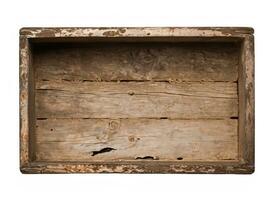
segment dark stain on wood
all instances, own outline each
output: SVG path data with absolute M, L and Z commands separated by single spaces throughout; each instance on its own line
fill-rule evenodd
M 95 156 L 99 154 L 105 153 L 116 150 L 116 149 L 110 147 L 106 147 L 102 149 L 97 151 L 93 151 L 91 152 L 91 156 Z

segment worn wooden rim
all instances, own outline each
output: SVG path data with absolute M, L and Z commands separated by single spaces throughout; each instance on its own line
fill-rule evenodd
M 244 37 L 247 35 L 253 34 L 254 32 L 253 28 L 243 27 L 161 27 L 163 28 L 155 27 L 113 27 L 109 28 L 105 27 L 82 27 L 48 28 L 33 28 L 20 28 L 20 35 L 23 35 L 29 38 L 55 37 L 131 37 L 129 36 L 138 37 L 153 37 L 157 36 L 162 37 L 172 36 L 179 37 L 233 37 L 235 36 L 240 37 Z

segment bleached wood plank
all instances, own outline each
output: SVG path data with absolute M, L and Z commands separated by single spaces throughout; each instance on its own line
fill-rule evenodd
M 207 82 L 199 83 L 182 83 L 172 84 L 161 82 L 126 82 L 116 83 L 112 82 L 106 83 L 102 82 L 98 83 L 92 82 L 75 82 L 45 81 L 43 82 L 37 82 L 36 103 L 36 114 L 37 118 L 135 118 L 139 117 L 144 118 L 158 118 L 162 117 L 175 118 L 186 118 L 190 119 L 195 118 L 226 118 L 238 116 L 237 83 L 214 82 L 214 83 Z
M 121 160 L 133 160 L 146 157 L 165 161 L 169 160 L 198 161 L 212 161 L 233 160 L 237 159 L 238 150 L 237 139 L 237 120 L 183 120 L 131 119 L 111 120 L 105 119 L 49 119 L 45 120 L 37 120 L 36 135 L 36 157 L 38 161 L 72 161 Z

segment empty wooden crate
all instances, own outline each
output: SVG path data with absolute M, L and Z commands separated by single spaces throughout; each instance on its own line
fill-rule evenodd
M 23 28 L 20 32 L 20 168 L 23 173 L 71 173 L 108 172 L 131 173 L 252 173 L 254 169 L 254 47 L 253 30 L 249 28 Z

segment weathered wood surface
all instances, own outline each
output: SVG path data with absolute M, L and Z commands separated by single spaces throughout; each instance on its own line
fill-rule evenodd
M 91 162 L 32 162 L 30 166 L 21 166 L 21 171 L 28 174 L 37 173 L 162 173 L 181 173 L 194 174 L 198 173 L 205 174 L 250 174 L 254 172 L 254 166 L 234 161 L 234 162 L 174 162 L 173 161 L 167 162 L 156 161 L 148 162 L 136 162 L 130 161 L 110 162 L 112 161 L 104 162 L 96 162 L 95 161 Z
M 254 169 L 254 77 L 253 28 L 182 28 L 25 28 L 21 29 L 20 52 L 20 72 L 21 88 L 20 99 L 21 141 L 20 168 L 23 173 L 61 173 L 94 172 L 155 173 L 252 173 Z M 119 110 L 116 117 L 112 117 L 115 111 L 109 112 L 102 108 L 94 106 L 102 103 L 105 108 Z M 111 98 L 105 104 L 104 98 Z M 93 109 L 94 115 L 88 115 Z M 120 105 L 119 97 L 124 104 Z M 97 115 L 98 111 L 105 115 Z M 167 107 L 175 101 L 172 107 Z M 132 110 L 139 110 L 139 114 Z
M 194 81 L 237 81 L 237 70 L 239 62 L 239 50 L 240 46 L 236 43 L 197 43 L 98 43 L 63 45 L 57 46 L 53 45 L 41 46 L 35 50 L 34 59 L 34 64 L 36 67 L 36 75 L 38 80 L 59 80 L 63 79 L 72 80 L 113 81 L 122 80 L 171 80 Z
M 136 38 L 141 37 L 145 37 L 147 40 L 151 37 L 172 37 L 173 40 L 175 37 L 180 38 L 186 37 L 190 38 L 195 37 L 201 37 L 203 38 L 212 37 L 216 38 L 221 37 L 233 38 L 237 37 L 242 38 L 254 32 L 253 28 L 247 27 L 159 27 L 123 27 L 125 28 L 119 27 L 109 28 L 105 27 L 93 28 L 88 27 L 56 28 L 41 27 L 37 28 L 22 28 L 19 33 L 29 38 L 48 38 L 52 39 L 57 38 L 66 38 L 70 37 L 74 38 L 81 37 L 85 38 L 96 37 L 100 38 L 121 37 L 134 37 Z
M 123 160 L 138 160 L 149 159 L 164 161 L 223 161 L 236 160 L 238 148 L 237 141 L 237 122 L 238 112 L 237 89 L 237 69 L 239 62 L 238 50 L 240 45 L 234 43 L 196 43 L 97 43 L 69 45 L 63 43 L 59 47 L 48 44 L 35 48 L 34 63 L 36 74 L 36 115 L 37 119 L 36 134 L 36 161 L 92 161 Z
M 21 166 L 26 166 L 29 162 L 30 154 L 29 150 L 30 142 L 29 144 L 30 138 L 30 132 L 29 134 L 30 126 L 30 121 L 32 120 L 30 116 L 29 110 L 29 102 L 31 102 L 30 97 L 30 84 L 33 82 L 29 81 L 35 77 L 30 77 L 29 73 L 30 63 L 30 47 L 29 42 L 26 37 L 20 36 L 20 65 L 19 70 L 20 78 L 19 83 L 20 81 L 20 113 L 19 111 L 20 117 L 20 162 Z
M 223 118 L 238 117 L 237 83 L 216 82 L 190 83 L 186 82 L 182 83 L 148 82 L 122 82 L 118 83 L 110 82 L 100 82 L 102 83 L 90 82 L 43 81 L 45 82 L 37 82 L 36 101 L 36 117 L 39 118 L 139 118 L 159 118 L 161 117 L 187 119 L 200 118 Z
M 46 120 L 37 120 L 36 135 L 36 140 L 37 144 L 36 151 L 36 157 L 37 161 L 81 161 L 100 160 L 104 161 L 113 160 L 129 160 L 150 159 L 170 161 L 215 161 L 236 160 L 238 155 L 237 130 L 237 120 L 191 120 L 147 119 L 123 119 L 119 120 L 97 119 L 48 119 Z
M 254 67 L 255 63 L 254 56 L 254 39 L 253 35 L 252 35 L 245 38 L 243 44 L 241 55 L 241 62 L 242 64 L 239 69 L 239 86 L 238 84 L 239 90 L 239 100 L 240 104 L 239 109 L 240 109 L 239 132 L 239 150 L 240 160 L 245 163 L 254 167 L 255 159 L 255 99 L 255 88 Z

